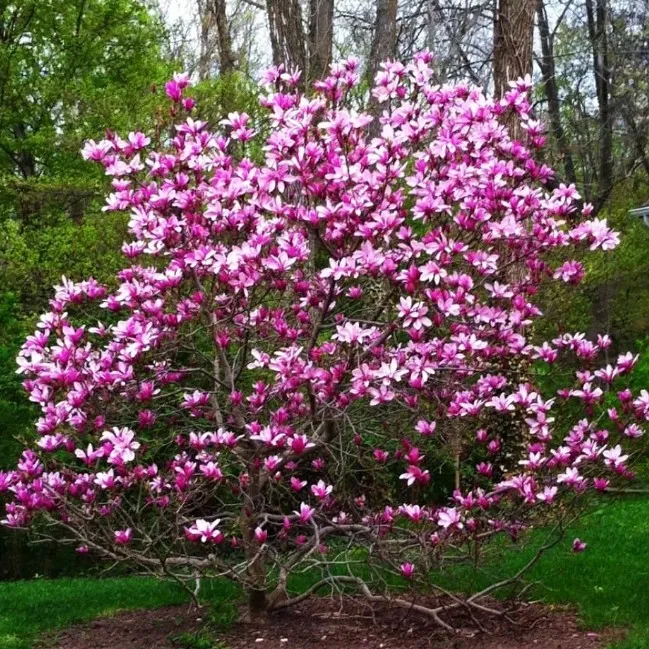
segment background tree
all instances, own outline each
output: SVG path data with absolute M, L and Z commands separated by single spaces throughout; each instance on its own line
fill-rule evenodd
M 536 0 L 497 0 L 494 13 L 493 77 L 495 95 L 500 98 L 509 89 L 508 82 L 532 74 L 533 55 L 534 16 L 536 5 Z
M 397 0 L 376 0 L 375 9 L 375 13 L 372 42 L 367 65 L 367 72 L 370 85 L 372 85 L 380 63 L 395 57 L 397 53 Z
M 322 79 L 326 74 L 332 61 L 333 48 L 334 10 L 334 0 L 309 0 L 309 28 L 308 39 L 309 61 L 308 74 L 310 80 Z
M 209 79 L 212 74 L 212 67 L 216 53 L 218 53 L 218 74 L 226 75 L 232 72 L 236 66 L 236 60 L 232 40 L 230 20 L 227 11 L 227 4 L 225 0 L 197 0 L 198 19 L 200 24 L 200 49 L 198 67 L 198 76 L 201 81 Z
M 300 0 L 267 0 L 266 4 L 268 20 L 270 40 L 272 46 L 273 62 L 276 66 L 282 64 L 289 70 L 307 70 L 307 53 L 302 10 Z
M 146 119 L 151 114 L 152 98 L 149 88 L 167 72 L 158 54 L 162 28 L 141 3 L 133 0 L 28 1 L 5 4 L 0 11 L 0 168 L 3 190 L 0 196 L 5 214 L 16 215 L 24 224 L 41 217 L 50 199 L 58 205 L 63 205 L 71 218 L 79 220 L 94 189 L 93 184 L 83 180 L 93 176 L 80 166 L 79 143 L 100 131 L 111 115 L 116 124 Z M 118 98 L 123 101 L 117 109 L 113 103 Z
M 322 77 L 332 60 L 333 36 L 334 0 L 309 0 L 308 5 L 307 22 L 304 21 L 301 0 L 267 0 L 266 5 L 268 18 L 269 32 L 273 55 L 273 64 L 278 65 L 282 64 L 289 70 L 300 69 L 303 75 L 302 82 L 308 86 L 313 81 Z

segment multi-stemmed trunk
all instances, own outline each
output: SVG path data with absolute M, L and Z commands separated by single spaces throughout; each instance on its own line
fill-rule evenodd
M 246 571 L 245 588 L 247 600 L 246 607 L 241 617 L 244 622 L 257 622 L 264 619 L 268 615 L 269 601 L 266 584 L 266 570 L 263 555 L 263 548 L 255 540 L 256 515 L 260 490 L 260 477 L 258 469 L 250 465 L 249 470 L 250 481 L 239 521 L 239 525 L 245 558 L 247 565 Z

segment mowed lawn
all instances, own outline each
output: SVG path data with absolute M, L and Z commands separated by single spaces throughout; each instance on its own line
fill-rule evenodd
M 619 499 L 606 499 L 571 530 L 561 544 L 551 550 L 528 574 L 528 579 L 536 583 L 528 596 L 552 604 L 569 604 L 577 609 L 585 627 L 595 630 L 613 626 L 620 626 L 630 629 L 626 639 L 614 645 L 615 649 L 649 649 L 649 497 Z M 493 569 L 492 574 L 478 577 L 478 585 L 491 583 L 487 578 L 512 574 L 515 568 L 523 564 L 531 555 L 528 549 L 521 549 L 518 557 L 514 552 L 505 556 L 503 562 Z M 576 536 L 587 543 L 587 550 L 578 554 L 571 551 L 572 541 Z
M 572 604 L 577 608 L 586 627 L 596 629 L 611 626 L 622 626 L 630 629 L 626 639 L 616 644 L 616 649 L 649 649 L 649 498 L 607 500 L 582 520 L 571 535 L 531 572 L 530 578 L 538 582 L 530 596 L 552 604 Z M 82 578 L 0 583 L 0 649 L 29 649 L 39 633 L 58 629 L 102 615 L 111 615 L 126 609 L 152 608 L 188 602 L 186 594 L 176 584 L 159 582 L 145 577 L 126 577 L 122 578 Z M 530 553 L 523 547 L 519 552 L 512 553 L 491 570 L 471 577 L 471 581 L 479 583 L 521 564 Z M 211 603 L 222 604 L 236 598 L 238 591 L 232 584 L 211 582 L 204 587 L 203 593 Z M 575 535 L 588 543 L 588 549 L 580 555 L 570 552 L 570 544 Z
M 150 577 L 120 577 L 116 578 L 67 578 L 51 580 L 41 579 L 26 581 L 0 583 L 0 649 L 30 649 L 40 633 L 60 629 L 101 616 L 113 615 L 121 611 L 131 609 L 156 608 L 190 602 L 187 594 L 178 584 L 170 582 L 160 582 Z M 205 594 L 210 603 L 217 605 L 237 597 L 238 589 L 231 583 L 207 584 Z

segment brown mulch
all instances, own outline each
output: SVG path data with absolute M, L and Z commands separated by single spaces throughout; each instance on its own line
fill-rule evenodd
M 369 609 L 365 604 L 348 599 L 341 611 L 340 601 L 315 597 L 292 610 L 275 614 L 267 624 L 237 625 L 214 636 L 229 649 L 501 649 L 601 649 L 617 635 L 610 632 L 590 632 L 581 628 L 575 615 L 567 609 L 527 605 L 515 614 L 516 624 L 500 620 L 480 620 L 487 632 L 478 632 L 472 620 L 459 617 L 452 621 L 457 630 L 455 636 L 442 631 L 429 620 L 394 609 Z M 199 632 L 204 625 L 201 613 L 184 606 L 174 606 L 156 610 L 127 612 L 73 627 L 44 639 L 43 646 L 49 649 L 177 649 L 182 646 L 174 641 L 180 634 Z

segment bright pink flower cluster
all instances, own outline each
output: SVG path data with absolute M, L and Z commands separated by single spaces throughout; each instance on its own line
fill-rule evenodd
M 36 445 L 26 450 L 16 469 L 0 475 L 0 490 L 9 496 L 4 525 L 21 528 L 42 512 L 59 523 L 84 550 L 145 564 L 149 569 L 218 571 L 260 589 L 260 560 L 280 560 L 287 571 L 306 561 L 325 561 L 326 543 L 339 536 L 386 549 L 381 556 L 407 579 L 421 574 L 452 545 L 456 550 L 503 533 L 515 536 L 536 513 L 567 497 L 573 499 L 589 489 L 604 489 L 613 477 L 629 477 L 627 440 L 640 437 L 649 414 L 649 395 L 611 392 L 613 382 L 631 370 L 636 359 L 628 354 L 602 369 L 595 361 L 611 340 L 570 333 L 550 341 L 535 341 L 532 326 L 542 313 L 535 300 L 546 281 L 578 283 L 585 269 L 570 257 L 577 248 L 611 250 L 619 239 L 603 220 L 589 218 L 588 205 L 578 214 L 575 187 L 543 188 L 554 173 L 532 155 L 544 142 L 541 126 L 530 117 L 529 81 L 515 82 L 503 100 L 494 101 L 468 85 L 435 86 L 428 53 L 407 64 L 384 63 L 373 92 L 383 110 L 377 137 L 369 137 L 371 116 L 352 107 L 360 69 L 353 59 L 335 65 L 310 98 L 295 91 L 297 76 L 274 68 L 263 79 L 267 120 L 255 125 L 247 115 L 231 113 L 218 134 L 186 114 L 167 143 L 155 146 L 141 132 L 86 144 L 84 156 L 103 165 L 114 187 L 105 209 L 128 212 L 131 240 L 122 247 L 128 262 L 112 287 L 64 279 L 18 359 L 30 400 L 41 408 Z M 467 476 L 448 501 L 431 499 L 440 463 L 457 448 Z M 567 361 L 574 377 L 558 395 L 543 395 L 533 370 Z M 525 445 L 521 455 L 503 473 L 506 422 L 519 421 Z M 178 75 L 165 86 L 178 114 L 192 108 L 186 76 Z M 526 141 L 511 141 L 502 117 L 507 114 L 522 122 Z M 240 570 L 231 559 L 241 554 L 249 568 Z

